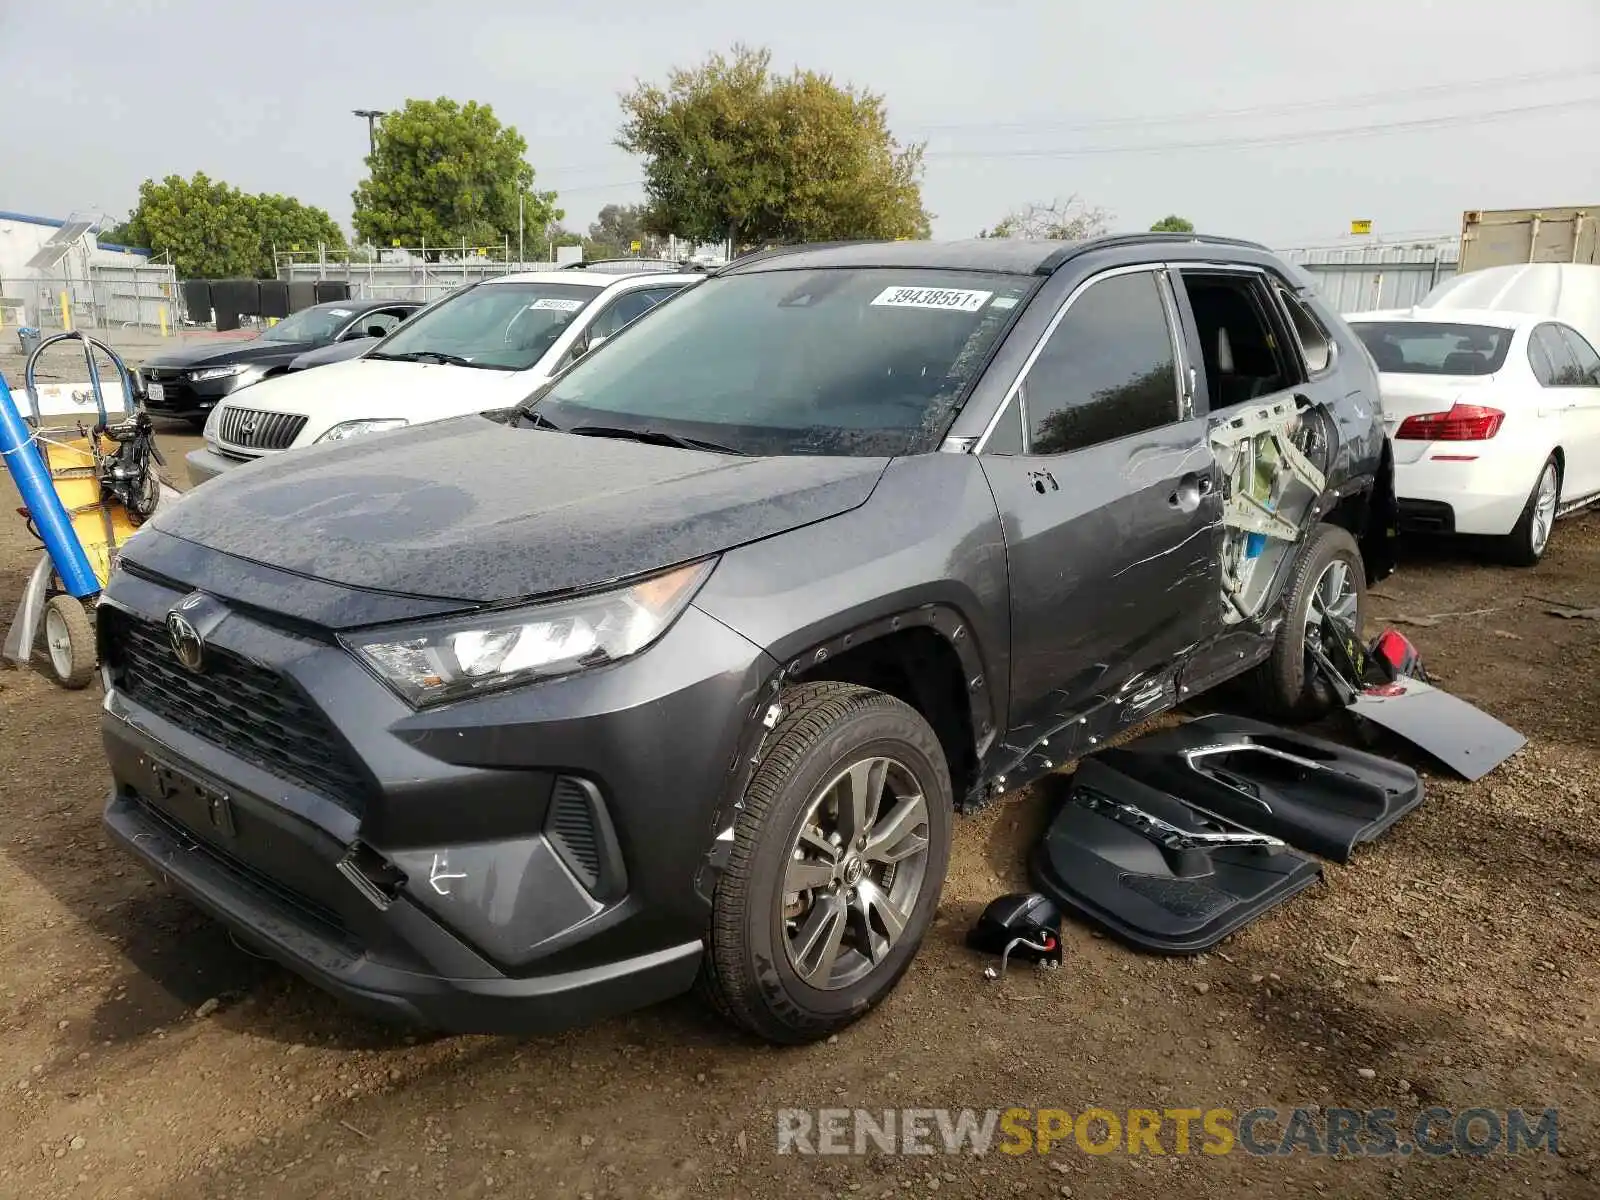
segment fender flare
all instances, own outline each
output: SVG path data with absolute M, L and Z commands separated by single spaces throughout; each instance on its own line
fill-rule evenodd
M 975 754 L 981 763 L 999 734 L 983 655 L 964 615 L 951 604 L 927 603 L 842 629 L 779 662 L 760 687 L 756 701 L 746 713 L 733 760 L 729 764 L 727 781 L 712 815 L 707 850 L 693 882 L 702 900 L 710 904 L 716 880 L 728 863 L 733 844 L 734 824 L 742 807 L 744 793 L 761 758 L 766 738 L 782 718 L 781 691 L 792 679 L 846 651 L 908 629 L 927 628 L 939 635 L 955 652 L 962 667 L 972 724 Z

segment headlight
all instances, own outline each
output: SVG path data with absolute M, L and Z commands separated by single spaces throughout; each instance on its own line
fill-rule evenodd
M 202 433 L 203 438 L 212 449 L 216 449 L 221 418 L 225 405 L 219 403 L 213 407 L 207 417 Z
M 314 441 L 318 443 L 343 440 L 368 434 L 403 427 L 409 423 L 406 419 L 391 418 L 357 420 L 341 423 L 331 428 Z
M 608 664 L 640 652 L 661 637 L 709 575 L 715 560 L 706 560 L 650 577 L 622 588 L 502 613 L 483 613 L 403 630 L 387 629 L 343 639 L 345 645 L 408 703 L 421 707 Z
M 188 372 L 188 377 L 191 381 L 198 382 L 233 377 L 243 373 L 250 368 L 248 364 L 238 363 L 230 365 L 199 369 Z

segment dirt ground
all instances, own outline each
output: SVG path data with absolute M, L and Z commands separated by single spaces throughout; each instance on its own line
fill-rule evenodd
M 310 986 L 251 954 L 108 847 L 98 824 L 107 781 L 96 733 L 98 688 L 67 694 L 36 671 L 0 672 L 0 1188 L 0 1197 L 652 1197 L 1122 1196 L 1136 1194 L 1315 1196 L 1570 1197 L 1600 1195 L 1600 967 L 1600 742 L 1600 620 L 1550 616 L 1552 606 L 1600 606 L 1600 515 L 1562 522 L 1547 562 L 1527 573 L 1417 547 L 1372 602 L 1375 621 L 1402 621 L 1446 685 L 1526 732 L 1531 745 L 1476 786 L 1428 773 L 1428 800 L 1387 837 L 1202 960 L 1149 958 L 1069 925 L 1064 969 L 987 983 L 960 938 L 985 901 L 1024 882 L 1022 864 L 1053 789 L 1044 785 L 961 821 L 939 918 L 911 972 L 878 1012 L 827 1044 L 782 1052 L 745 1042 L 686 1000 L 549 1038 L 419 1038 L 356 1018 Z M 1046 1156 L 778 1156 L 775 1111 L 786 1107 L 1250 1108 L 1275 1104 L 1398 1108 L 1402 1130 L 1422 1107 L 1560 1108 L 1559 1155 L 1331 1159 L 1084 1154 L 1069 1142 Z M 32 557 L 7 481 L 0 481 L 0 631 Z M 164 438 L 178 484 L 185 438 Z

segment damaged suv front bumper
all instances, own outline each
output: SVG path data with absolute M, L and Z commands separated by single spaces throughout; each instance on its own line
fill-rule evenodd
M 99 611 L 109 680 L 101 731 L 114 782 L 104 820 L 119 845 L 253 945 L 309 980 L 369 1012 L 443 1030 L 497 1033 L 548 1031 L 646 1005 L 689 989 L 699 967 L 707 908 L 694 887 L 741 731 L 705 720 L 707 712 L 743 714 L 774 664 L 749 642 L 693 608 L 638 662 L 420 712 L 409 709 L 331 640 L 262 623 L 236 609 L 207 637 L 205 669 L 187 672 L 166 640 L 162 620 L 185 592 L 119 570 Z

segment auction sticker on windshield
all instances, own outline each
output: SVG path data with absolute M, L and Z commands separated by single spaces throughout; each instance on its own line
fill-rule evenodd
M 545 297 L 536 300 L 528 305 L 528 310 L 552 310 L 564 312 L 573 312 L 582 308 L 584 303 L 580 300 Z
M 901 307 L 924 309 L 942 309 L 963 312 L 977 312 L 994 294 L 990 291 L 963 289 L 895 286 L 884 289 L 870 304 L 874 306 Z

